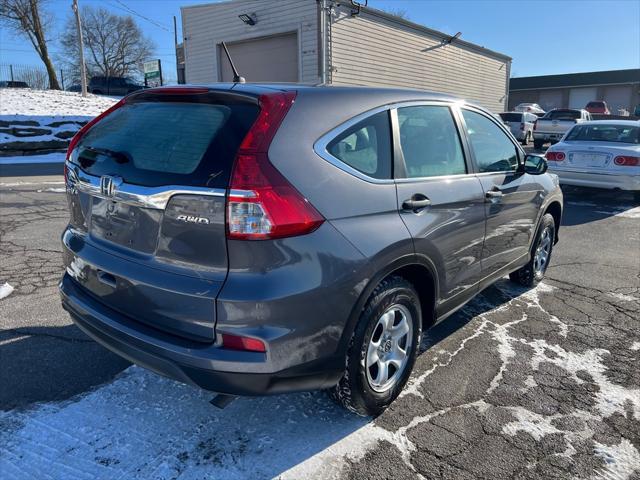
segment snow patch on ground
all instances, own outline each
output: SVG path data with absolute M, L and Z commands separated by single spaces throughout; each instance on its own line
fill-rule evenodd
M 640 342 L 636 341 L 631 345 L 630 350 L 635 351 L 640 351 Z
M 640 207 L 622 207 L 609 210 L 597 210 L 596 212 L 608 215 L 612 215 L 616 217 L 635 219 L 640 219 Z
M 66 188 L 47 188 L 45 189 L 40 189 L 36 191 L 39 193 L 45 192 L 56 193 L 64 193 L 66 192 Z
M 614 292 L 612 292 L 608 295 L 619 300 L 627 302 L 633 302 L 640 301 L 640 298 L 631 295 L 620 293 Z
M 602 458 L 605 464 L 601 471 L 597 475 L 591 478 L 616 480 L 623 479 L 629 479 L 636 472 L 640 472 L 640 454 L 636 448 L 627 439 L 622 438 L 620 444 L 608 446 L 594 441 L 595 446 L 594 450 L 595 454 Z
M 94 117 L 110 107 L 119 100 L 115 98 L 99 96 L 90 94 L 85 98 L 80 93 L 50 90 L 16 89 L 9 89 L 1 88 L 0 93 L 0 116 L 10 116 L 12 120 L 26 120 L 33 116 L 42 117 L 66 117 L 56 120 L 87 120 L 87 117 Z M 0 118 L 4 120 L 10 120 L 7 118 Z
M 54 152 L 49 154 L 39 155 L 11 156 L 12 157 L 0 157 L 0 165 L 7 164 L 5 165 L 14 164 L 28 164 L 51 163 L 61 163 L 65 162 L 66 152 Z
M 9 283 L 5 282 L 4 284 L 0 286 L 0 299 L 6 298 L 7 297 L 14 291 L 14 287 L 9 284 Z
M 49 181 L 23 182 L 17 181 L 19 182 L 6 182 L 4 183 L 0 182 L 0 187 L 19 187 L 23 186 L 44 185 L 64 185 L 64 181 Z

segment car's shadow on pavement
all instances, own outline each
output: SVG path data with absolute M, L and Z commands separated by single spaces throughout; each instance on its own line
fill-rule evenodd
M 566 226 L 571 226 L 580 225 L 600 220 L 614 216 L 620 216 L 640 219 L 640 213 L 638 210 L 638 202 L 635 201 L 632 192 L 614 191 L 597 189 L 563 186 L 564 202 L 564 207 L 562 224 Z
M 112 381 L 66 401 L 0 414 L 1 431 L 0 446 L 5 452 L 0 463 L 0 470 L 21 468 L 28 463 L 30 471 L 42 473 L 46 470 L 56 476 L 55 469 L 82 465 L 82 471 L 95 478 L 131 477 L 142 478 L 173 478 L 183 472 L 190 472 L 189 478 L 273 478 L 287 472 L 297 478 L 303 478 L 306 472 L 325 472 L 327 477 L 334 475 L 342 464 L 342 457 L 356 455 L 373 441 L 371 437 L 374 428 L 370 418 L 358 417 L 335 405 L 323 391 L 254 398 L 238 398 L 222 411 L 209 404 L 213 394 L 159 376 L 135 366 L 125 370 Z M 18 338 L 0 347 L 3 358 L 10 358 L 19 350 L 17 342 L 33 342 L 31 365 L 15 360 L 8 374 L 18 368 L 30 368 L 36 377 L 22 376 L 29 381 L 38 381 L 39 369 L 44 371 L 53 392 L 39 400 L 55 399 L 65 395 L 55 391 L 75 370 L 64 371 L 72 364 L 79 364 L 98 379 L 107 377 L 124 364 L 115 364 L 109 353 L 88 342 L 66 342 L 62 348 L 46 343 L 47 335 L 61 335 L 49 328 L 37 336 Z M 435 347 L 478 315 L 504 304 L 524 291 L 501 280 L 498 287 L 490 287 L 451 318 L 429 330 L 424 337 L 423 348 Z M 37 449 L 45 443 L 48 449 Z M 57 364 L 50 369 L 46 364 Z

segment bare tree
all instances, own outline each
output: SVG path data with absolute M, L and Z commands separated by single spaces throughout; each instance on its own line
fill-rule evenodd
M 36 51 L 45 65 L 49 80 L 49 87 L 52 89 L 60 89 L 56 73 L 48 52 L 46 36 L 47 27 L 49 22 L 41 17 L 41 7 L 45 0 L 0 0 L 0 20 L 19 34 L 26 36 L 31 42 Z
M 86 67 L 89 75 L 95 75 L 115 77 L 134 75 L 141 71 L 142 63 L 152 55 L 154 50 L 154 43 L 144 35 L 132 17 L 127 15 L 117 15 L 101 7 L 97 8 L 86 6 L 81 9 L 82 17 L 82 30 L 84 42 Z M 73 18 L 69 18 L 61 39 L 61 43 L 68 59 L 74 59 L 74 63 L 69 65 L 79 73 L 79 67 L 75 61 L 77 57 L 77 28 Z
M 394 9 L 389 9 L 383 10 L 390 14 L 401 18 L 405 20 L 410 20 L 410 17 L 408 11 L 404 9 L 398 8 Z

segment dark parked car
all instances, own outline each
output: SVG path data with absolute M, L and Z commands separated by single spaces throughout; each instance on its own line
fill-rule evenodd
M 29 88 L 29 86 L 26 82 L 22 81 L 0 81 L 0 88 Z
M 544 158 L 527 155 L 502 123 L 487 111 L 444 95 L 409 90 L 237 84 L 220 84 L 209 87 L 157 88 L 134 93 L 85 126 L 70 143 L 65 171 L 71 218 L 62 238 L 66 272 L 60 284 L 63 305 L 80 328 L 107 348 L 140 365 L 183 382 L 228 395 L 258 395 L 327 388 L 340 403 L 359 414 L 378 414 L 400 393 L 412 370 L 423 330 L 448 317 L 486 287 L 507 274 L 516 282 L 530 287 L 542 279 L 558 236 L 563 201 L 556 177 L 547 173 Z
M 88 86 L 88 92 L 95 94 L 101 94 L 108 95 L 123 96 L 128 94 L 145 88 L 144 86 L 139 84 L 127 77 L 113 77 L 95 76 L 90 79 Z

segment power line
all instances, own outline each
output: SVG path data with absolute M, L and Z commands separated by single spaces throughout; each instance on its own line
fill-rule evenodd
M 141 18 L 158 27 L 170 33 L 171 33 L 171 30 L 159 23 L 154 20 L 139 13 L 131 8 L 120 0 L 114 0 L 130 13 Z

